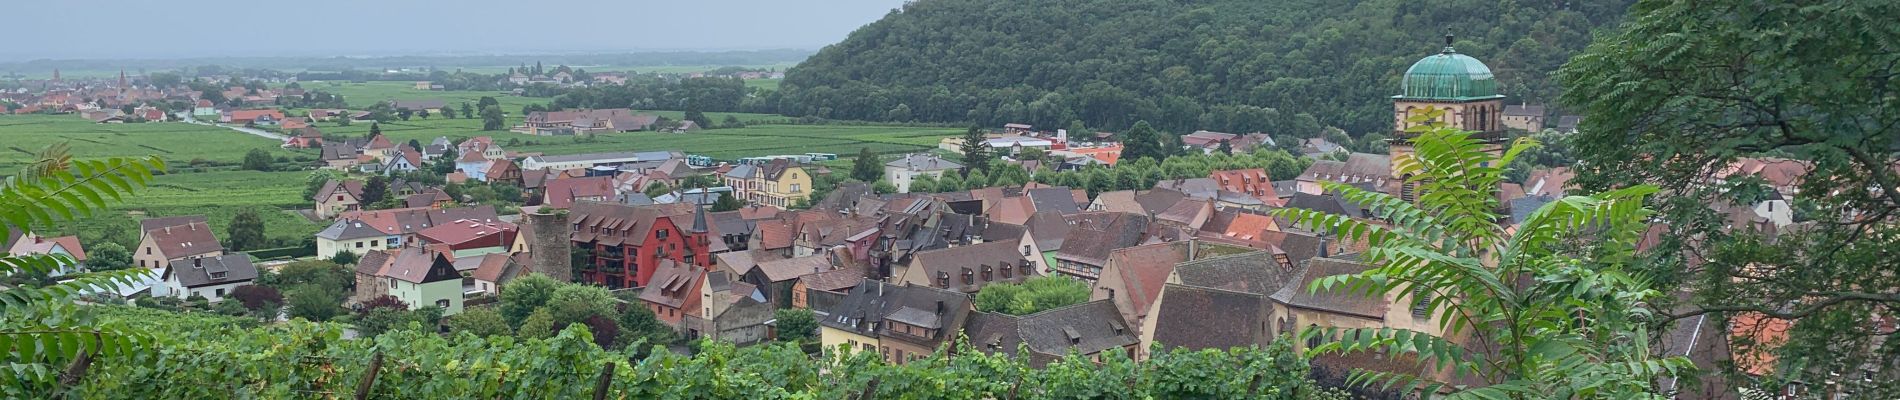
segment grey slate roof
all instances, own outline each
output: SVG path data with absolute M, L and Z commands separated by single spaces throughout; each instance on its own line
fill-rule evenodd
M 349 219 L 339 219 L 318 233 L 316 237 L 332 240 L 352 240 L 387 236 L 386 234 L 357 220 Z
M 1091 354 L 1110 349 L 1133 345 L 1139 341 L 1132 328 L 1126 326 L 1111 300 L 1099 300 L 1045 311 L 1023 317 L 1018 329 L 1024 341 L 1035 352 L 1051 355 L 1062 355 L 1072 349 L 1080 354 Z
M 1260 295 L 1174 284 L 1168 284 L 1152 318 L 1155 318 L 1153 341 L 1167 348 L 1208 349 L 1224 349 L 1253 346 L 1265 342 L 1267 310 L 1270 306 Z
M 1382 318 L 1389 304 L 1384 297 L 1364 295 L 1343 290 L 1334 290 L 1314 292 L 1307 289 L 1314 280 L 1327 276 L 1360 273 L 1373 267 L 1357 262 L 1330 258 L 1316 258 L 1308 261 L 1309 262 L 1291 282 L 1272 295 L 1273 299 L 1284 304 L 1308 309 L 1323 310 L 1372 318 Z
M 174 276 L 183 285 L 188 288 L 250 281 L 256 278 L 258 273 L 248 254 L 240 253 L 221 256 L 174 260 L 166 271 L 164 279 L 170 279 Z M 222 278 L 215 278 L 211 276 L 222 273 Z
M 957 169 L 964 167 L 960 164 L 931 154 L 909 154 L 904 157 L 885 163 L 886 166 L 903 168 L 914 171 L 924 171 L 922 172 Z
M 1213 288 L 1260 295 L 1274 294 L 1284 288 L 1298 274 L 1297 267 L 1289 269 L 1277 263 L 1270 252 L 1264 251 L 1252 252 L 1208 258 L 1179 264 L 1175 270 L 1183 284 L 1201 287 Z
M 1037 188 L 1026 191 L 1025 195 L 1030 198 L 1036 212 L 1052 211 L 1065 215 L 1080 212 L 1080 208 L 1076 203 L 1073 195 L 1070 189 L 1066 187 L 1052 187 L 1048 188 Z

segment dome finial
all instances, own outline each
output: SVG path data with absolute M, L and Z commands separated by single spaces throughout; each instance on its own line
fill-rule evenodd
M 1453 46 L 1454 36 L 1448 27 L 1444 36 L 1445 42 L 1445 48 L 1441 51 L 1444 53 L 1455 53 Z

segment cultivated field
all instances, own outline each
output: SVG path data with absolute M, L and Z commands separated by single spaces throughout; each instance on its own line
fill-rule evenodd
M 405 142 L 411 140 L 426 143 L 439 136 L 455 138 L 490 136 L 509 150 L 553 155 L 616 151 L 653 150 L 678 150 L 723 160 L 774 154 L 800 154 L 810 152 L 834 153 L 849 156 L 866 147 L 879 154 L 897 154 L 933 149 L 941 138 L 960 134 L 958 129 L 918 127 L 883 126 L 775 125 L 752 125 L 745 128 L 704 130 L 683 134 L 640 132 L 603 134 L 584 139 L 562 136 L 533 136 L 504 131 L 481 131 L 479 119 L 444 119 L 437 117 L 425 120 L 420 118 L 380 124 L 382 132 L 394 141 Z M 345 128 L 326 123 L 321 123 L 317 126 L 324 132 L 358 136 L 367 134 L 371 124 L 357 122 Z M 655 111 L 650 113 L 676 118 L 680 117 L 680 112 Z M 753 114 L 744 114 L 740 119 L 782 117 Z M 720 113 L 707 113 L 716 121 L 725 117 Z
M 20 115 L 16 116 L 0 116 L 0 171 L 13 171 L 31 160 L 33 154 L 49 144 L 66 142 L 76 157 L 120 157 L 158 155 L 175 168 L 186 165 L 195 159 L 227 164 L 237 164 L 250 149 L 259 148 L 271 151 L 273 156 L 295 156 L 293 152 L 280 149 L 280 141 L 238 133 L 222 128 L 179 123 L 117 124 L 96 124 L 74 115 Z
M 204 214 L 221 235 L 232 216 L 245 209 L 256 210 L 266 221 L 266 236 L 280 240 L 302 240 L 322 227 L 282 210 L 306 206 L 301 194 L 304 171 L 264 172 L 237 170 L 235 166 L 248 150 L 261 148 L 294 161 L 298 157 L 314 160 L 315 152 L 295 152 L 278 148 L 277 141 L 220 128 L 182 123 L 96 124 L 74 115 L 25 115 L 0 117 L 0 175 L 12 174 L 32 159 L 32 154 L 51 144 L 65 142 L 76 158 L 133 157 L 157 155 L 166 160 L 170 172 L 156 177 L 152 186 L 143 189 L 113 206 L 113 213 L 89 219 L 72 226 L 55 227 L 60 231 L 80 234 L 88 239 L 98 237 L 107 229 L 124 230 L 136 238 L 136 218 Z

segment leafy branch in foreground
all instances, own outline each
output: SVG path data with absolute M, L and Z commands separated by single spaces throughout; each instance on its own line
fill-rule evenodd
M 144 268 L 92 273 L 70 271 L 78 262 L 65 254 L 0 255 L 0 276 L 48 276 L 65 272 L 64 280 L 43 286 L 24 285 L 0 289 L 0 366 L 14 372 L 0 375 L 0 393 L 17 396 L 26 386 L 54 382 L 70 386 L 84 375 L 93 358 L 123 355 L 141 346 L 147 339 L 136 331 L 100 326 L 69 300 L 87 292 L 116 292 L 119 287 L 133 285 L 151 272 Z M 6 237 L 34 226 L 49 226 L 61 221 L 91 216 L 131 192 L 152 182 L 154 172 L 164 169 L 163 161 L 155 157 L 138 159 L 72 160 L 64 144 L 56 144 L 39 153 L 34 161 L 16 175 L 0 179 L 0 237 Z
M 1378 222 L 1297 209 L 1281 209 L 1274 212 L 1313 228 L 1333 231 L 1344 241 L 1365 241 L 1369 247 L 1361 256 L 1374 267 L 1360 273 L 1315 279 L 1309 291 L 1347 291 L 1364 296 L 1411 298 L 1436 321 L 1436 333 L 1387 328 L 1308 329 L 1303 336 L 1337 338 L 1314 349 L 1322 353 L 1382 352 L 1416 359 L 1419 372 L 1356 370 L 1347 380 L 1352 384 L 1447 394 L 1446 398 L 1515 398 L 1604 399 L 1661 398 L 1653 383 L 1659 378 L 1683 375 L 1694 368 L 1685 357 L 1654 358 L 1648 345 L 1647 304 L 1661 296 L 1636 277 L 1624 272 L 1649 213 L 1641 204 L 1654 187 L 1636 186 L 1590 196 L 1570 196 L 1547 203 L 1514 226 L 1503 225 L 1495 192 L 1513 158 L 1537 143 L 1523 138 L 1494 155 L 1489 144 L 1466 132 L 1436 124 L 1445 111 L 1429 109 L 1408 117 L 1420 125 L 1408 131 L 1415 154 L 1400 154 L 1393 161 L 1396 173 L 1418 188 L 1417 203 L 1339 183 L 1325 182 L 1324 188 L 1371 210 Z

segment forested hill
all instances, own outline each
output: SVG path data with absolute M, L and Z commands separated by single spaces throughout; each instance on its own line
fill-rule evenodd
M 1404 0 L 1110 0 L 918 0 L 824 49 L 787 73 L 781 105 L 785 113 L 845 119 L 971 122 L 988 126 L 1019 121 L 1046 127 L 1066 127 L 1077 119 L 1096 129 L 1121 130 L 1141 119 L 1175 132 L 1196 129 L 1316 136 L 1321 125 L 1339 126 L 1355 135 L 1390 129 L 1389 96 L 1396 94 L 1400 74 L 1413 62 L 1442 48 L 1445 31 L 1457 33 L 1457 49 L 1485 61 L 1502 79 L 1500 89 L 1517 101 L 1542 102 L 1554 98 L 1558 90 L 1548 77 L 1573 53 L 1586 47 L 1596 29 L 1614 26 L 1632 1 Z

